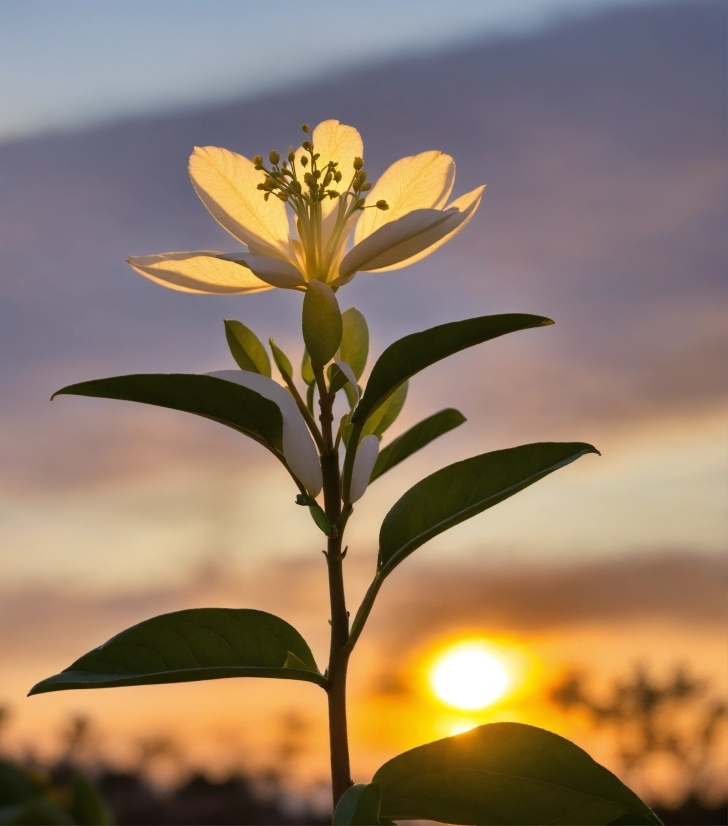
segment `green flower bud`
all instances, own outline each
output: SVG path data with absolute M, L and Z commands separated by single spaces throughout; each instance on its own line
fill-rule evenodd
M 279 153 L 275 150 L 271 150 L 269 154 L 269 159 L 272 165 L 277 165 L 280 159 L 280 157 Z
M 256 169 L 262 169 L 263 167 L 263 159 L 261 155 L 255 155 L 252 160 L 254 165 Z

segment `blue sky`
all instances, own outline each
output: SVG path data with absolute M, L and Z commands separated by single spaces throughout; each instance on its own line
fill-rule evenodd
M 71 128 L 120 116 L 170 110 L 200 103 L 253 95 L 266 89 L 307 80 L 334 69 L 346 68 L 403 53 L 444 46 L 461 39 L 518 32 L 539 27 L 565 14 L 586 14 L 600 8 L 649 2 L 645 0 L 431 0 L 369 0 L 363 4 L 342 0 L 254 2 L 245 0 L 48 0 L 4 0 L 0 6 L 0 138 L 13 138 L 50 130 Z

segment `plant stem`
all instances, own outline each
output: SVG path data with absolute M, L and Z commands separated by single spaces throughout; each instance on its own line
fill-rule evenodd
M 346 680 L 350 652 L 348 648 L 349 628 L 349 616 L 346 608 L 343 572 L 342 525 L 342 531 L 337 530 L 329 537 L 326 554 L 328 570 L 331 617 L 331 640 L 328 673 L 328 694 L 330 749 L 333 801 L 334 809 L 343 794 L 352 784 L 350 773 L 346 708 Z M 323 367 L 311 361 L 319 392 L 321 430 L 325 448 L 321 455 L 325 512 L 332 526 L 338 524 L 342 512 L 338 451 L 334 445 L 332 428 L 333 416 L 333 399 L 326 386 Z

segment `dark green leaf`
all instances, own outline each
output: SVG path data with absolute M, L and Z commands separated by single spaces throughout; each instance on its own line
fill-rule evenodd
M 70 816 L 58 807 L 49 802 L 39 798 L 32 801 L 22 804 L 0 808 L 0 825 L 27 826 L 66 826 L 74 823 Z
M 368 435 L 376 435 L 379 439 L 383 434 L 394 422 L 398 417 L 402 410 L 408 393 L 408 381 L 398 387 L 368 418 L 362 432 L 362 437 Z
M 342 314 L 343 332 L 340 347 L 341 359 L 347 362 L 351 367 L 357 379 L 360 378 L 365 368 L 369 349 L 369 332 L 367 323 L 362 313 L 353 307 L 348 309 Z
M 301 368 L 301 376 L 304 382 L 309 386 L 313 385 L 315 382 L 315 376 L 311 364 L 311 360 L 307 350 L 304 349 Z
M 433 415 L 415 425 L 393 441 L 381 451 L 374 468 L 370 482 L 374 480 L 438 437 L 464 423 L 466 419 L 460 412 L 452 408 L 448 408 Z
M 246 371 L 255 372 L 270 378 L 271 374 L 270 360 L 264 346 L 253 332 L 239 321 L 225 319 L 224 323 L 227 342 L 233 358 L 241 369 Z
M 75 775 L 72 782 L 72 797 L 70 813 L 75 823 L 81 826 L 106 826 L 113 822 L 110 812 L 104 801 L 91 783 L 80 775 Z
M 326 365 L 334 356 L 339 348 L 342 337 L 342 319 L 337 300 L 332 289 L 321 281 L 312 281 L 308 284 L 303 303 L 302 326 L 304 342 L 307 350 L 314 361 L 321 365 Z
M 342 796 L 337 805 L 333 818 L 333 826 L 352 826 L 356 824 L 363 826 L 376 826 L 380 823 L 379 814 L 381 790 L 377 784 L 357 784 L 350 787 Z
M 661 823 L 645 804 L 613 774 L 568 740 L 542 729 L 517 723 L 495 723 L 413 749 L 393 758 L 376 772 L 373 781 L 381 786 L 381 814 L 393 820 L 430 820 L 453 824 L 581 824 L 606 824 L 623 814 L 639 814 L 652 824 Z
M 204 375 L 180 374 L 138 374 L 90 381 L 68 386 L 56 392 L 53 397 L 66 394 L 133 401 L 183 411 L 211 419 L 241 432 L 280 454 L 282 453 L 282 417 L 278 406 L 254 391 L 235 383 Z
M 272 337 L 269 339 L 269 343 L 276 365 L 284 380 L 288 381 L 292 381 L 293 371 L 292 364 L 286 355 L 275 343 Z
M 325 686 L 325 680 L 319 672 L 310 649 L 299 633 L 285 621 L 269 613 L 248 609 L 200 608 L 169 613 L 142 622 L 122 632 L 73 663 L 69 668 L 39 683 L 31 689 L 30 694 L 78 688 L 93 688 L 182 682 L 245 676 L 306 680 Z M 285 667 L 290 653 L 304 665 L 305 669 Z
M 380 530 L 379 568 L 387 574 L 407 556 L 431 538 L 504 500 L 549 474 L 588 453 L 599 453 L 593 446 L 583 443 L 536 443 L 483 454 L 450 465 L 430 475 L 412 487 L 402 496 L 385 517 Z
M 355 412 L 352 421 L 356 423 L 366 420 L 381 403 L 405 381 L 426 367 L 464 349 L 514 331 L 553 324 L 551 320 L 540 316 L 521 314 L 504 314 L 468 319 L 441 325 L 405 337 L 395 342 L 384 351 L 373 367 L 364 395 Z
M 336 393 L 337 392 L 348 384 L 350 385 L 350 380 L 337 364 L 333 364 L 328 367 L 329 389 L 329 393 Z

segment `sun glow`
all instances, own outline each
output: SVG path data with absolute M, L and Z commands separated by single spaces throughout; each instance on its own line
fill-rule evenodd
M 430 673 L 430 684 L 436 696 L 445 703 L 456 708 L 466 710 L 475 710 L 485 708 L 504 696 L 511 684 L 511 678 L 502 660 L 486 644 L 478 642 L 467 642 L 455 646 L 449 649 L 437 659 Z

